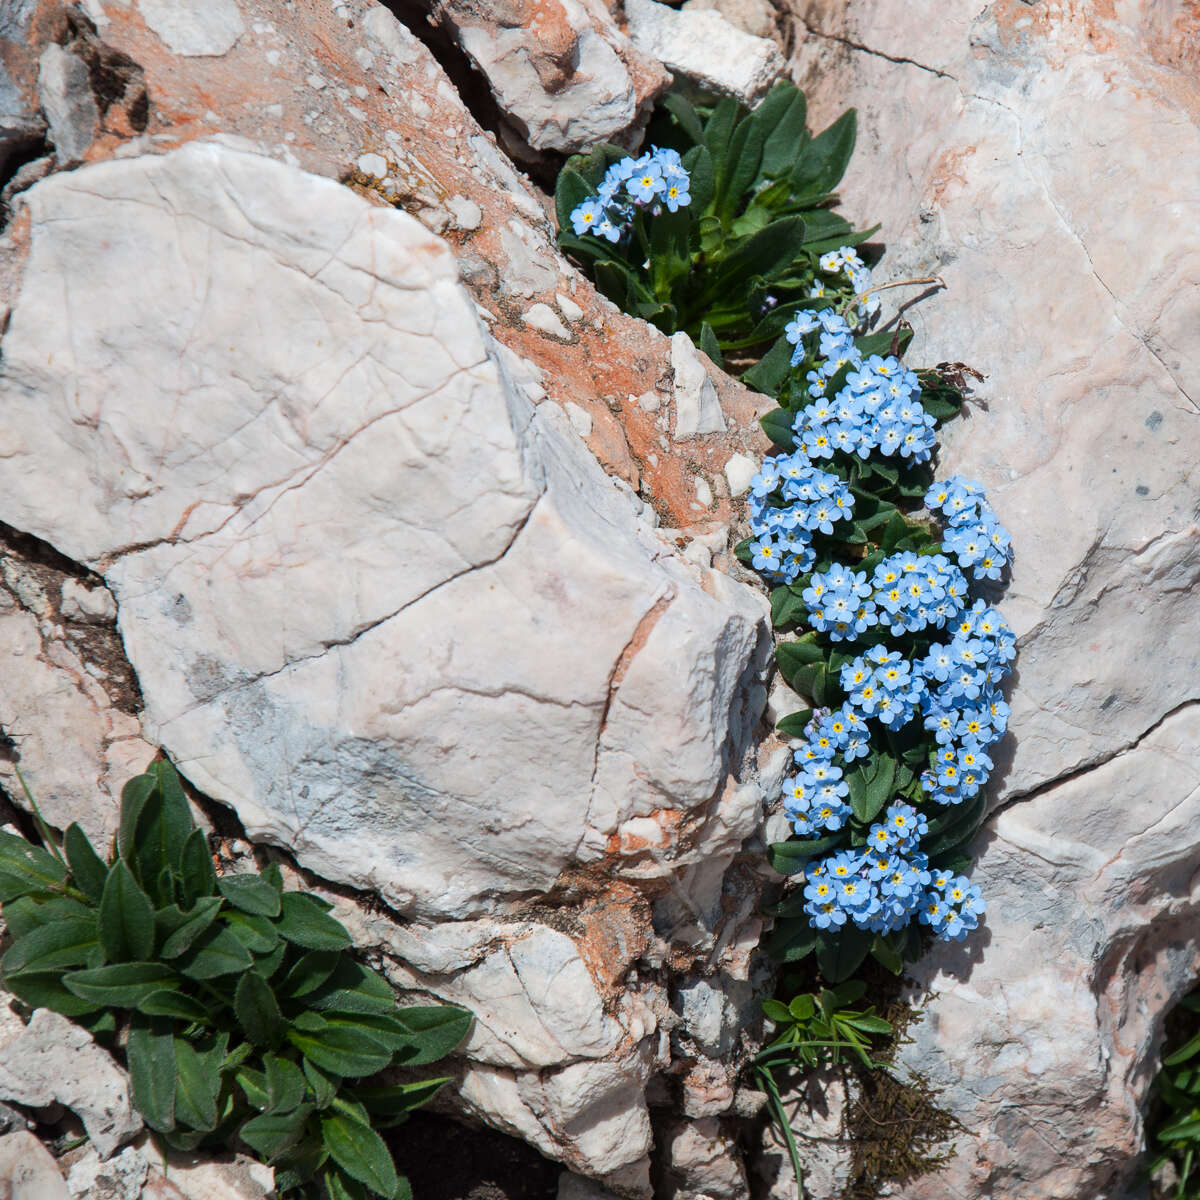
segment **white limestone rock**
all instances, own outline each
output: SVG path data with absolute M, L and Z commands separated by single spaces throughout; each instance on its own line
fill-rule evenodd
M 142 1130 L 144 1122 L 132 1106 L 128 1077 L 106 1051 L 95 1045 L 88 1031 L 49 1009 L 37 1009 L 25 1030 L 0 1047 L 0 1099 L 34 1107 L 43 1107 L 58 1102 L 77 1114 L 99 1154 L 105 1157 Z
M 630 39 L 637 48 L 656 58 L 677 76 L 682 76 L 702 92 L 731 96 L 752 107 L 784 71 L 784 58 L 773 41 L 747 33 L 732 24 L 716 8 L 698 8 L 690 6 L 677 10 L 655 0 L 625 0 Z
M 688 335 L 681 331 L 671 336 L 671 360 L 674 377 L 675 420 L 674 435 L 676 439 L 725 431 L 725 422 L 716 391 L 698 351 Z
M 371 206 L 340 185 L 222 145 L 194 144 L 161 157 L 127 159 L 44 180 L 23 197 L 33 224 L 29 264 L 4 342 L 4 400 L 11 430 L 0 501 L 7 520 L 103 571 L 118 601 L 120 627 L 145 698 L 145 725 L 203 792 L 233 805 L 252 835 L 288 846 L 317 873 L 380 893 L 406 913 L 466 917 L 502 910 L 508 898 L 546 889 L 569 863 L 599 857 L 623 820 L 676 807 L 701 819 L 723 786 L 729 718 L 752 679 L 762 634 L 762 599 L 743 586 L 685 565 L 632 512 L 552 404 L 532 409 L 493 353 L 444 245 L 404 214 Z M 69 289 L 70 329 L 46 320 Z M 740 836 L 752 830 L 758 815 L 739 809 Z
M 202 4 L 180 4 L 172 0 L 137 0 L 138 7 L 147 25 L 164 43 L 172 53 L 184 56 L 221 56 L 230 50 L 245 31 L 245 23 L 236 0 L 207 0 Z
M 8 1200 L 68 1200 L 69 1194 L 66 1183 L 53 1156 L 34 1134 L 26 1131 L 17 1131 L 0 1136 L 0 1193 Z
M 38 98 L 46 117 L 58 162 L 63 165 L 79 161 L 96 136 L 99 121 L 99 111 L 91 89 L 87 66 L 81 59 L 55 44 L 47 47 L 39 59 Z
M 486 78 L 501 110 L 514 121 L 532 149 L 565 152 L 588 149 L 597 142 L 613 140 L 635 123 L 650 100 L 664 88 L 669 79 L 656 60 L 639 52 L 616 26 L 606 6 L 598 0 L 509 0 L 499 4 L 484 4 L 476 0 L 450 0 L 439 9 L 439 18 L 451 26 L 460 44 Z

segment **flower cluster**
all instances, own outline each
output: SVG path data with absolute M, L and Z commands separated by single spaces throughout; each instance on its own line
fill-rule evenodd
M 572 211 L 570 217 L 575 234 L 581 236 L 588 232 L 616 243 L 628 228 L 634 213 L 640 208 L 650 207 L 652 212 L 661 211 L 662 206 L 672 213 L 690 203 L 690 177 L 677 151 L 655 147 L 638 158 L 626 157 L 609 166 L 596 195 L 585 200 Z
M 767 458 L 752 481 L 749 501 L 752 565 L 771 580 L 789 583 L 811 568 L 816 559 L 811 540 L 816 533 L 833 534 L 835 522 L 852 518 L 853 497 L 848 487 L 838 476 L 815 467 L 804 453 L 799 452 Z
M 865 846 L 860 850 L 843 850 L 807 868 L 804 911 L 818 930 L 835 931 L 849 922 L 869 932 L 886 934 L 908 925 L 915 916 L 944 940 L 961 940 L 976 926 L 986 907 L 979 890 L 964 878 L 930 870 L 927 856 L 919 849 L 921 839 L 929 830 L 925 817 L 913 807 L 898 800 L 887 809 L 883 821 L 871 825 Z
M 855 572 L 837 563 L 825 574 L 814 574 L 802 597 L 808 607 L 810 624 L 815 630 L 828 634 L 832 641 L 853 640 L 879 624 L 896 634 L 919 632 L 930 627 L 943 628 L 961 615 L 968 585 L 960 570 L 942 554 L 920 555 L 908 551 L 885 558 L 875 568 L 869 580 L 865 572 Z
M 865 359 L 855 346 L 853 333 L 844 316 L 831 309 L 803 310 L 786 326 L 785 336 L 795 347 L 791 361 L 794 368 L 810 360 L 815 364 L 806 374 L 808 396 L 812 402 L 796 414 L 792 431 L 810 458 L 831 458 L 836 451 L 855 454 L 866 460 L 875 450 L 888 457 L 898 456 L 918 463 L 928 462 L 935 444 L 935 421 L 920 404 L 920 385 L 916 375 L 893 356 L 871 355 Z M 830 382 L 840 375 L 845 381 L 832 399 L 827 394 Z
M 952 552 L 963 569 L 971 569 L 976 580 L 998 580 L 1009 561 L 1011 541 L 1009 534 L 998 522 L 979 485 L 956 476 L 942 483 L 936 483 L 926 496 L 925 503 L 930 510 L 942 513 L 947 525 L 943 544 Z
M 820 256 L 818 263 L 819 270 L 828 277 L 831 286 L 840 286 L 842 277 L 849 282 L 856 296 L 860 296 L 871 289 L 872 273 L 852 247 L 843 246 L 835 251 L 830 251 Z M 859 313 L 864 317 L 874 314 L 880 307 L 879 296 L 872 294 L 856 302 Z M 810 289 L 809 298 L 822 299 L 828 294 L 825 280 L 817 279 Z

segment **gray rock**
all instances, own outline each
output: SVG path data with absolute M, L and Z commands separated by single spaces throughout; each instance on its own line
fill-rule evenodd
M 82 1027 L 47 1009 L 37 1009 L 28 1027 L 0 1048 L 0 1099 L 37 1108 L 59 1102 L 79 1116 L 98 1153 L 104 1158 L 143 1129 L 143 1122 L 131 1104 L 128 1077 Z
M 31 1132 L 19 1131 L 0 1136 L 0 1194 L 7 1200 L 69 1200 L 69 1192 L 55 1159 L 41 1142 Z
M 700 92 L 733 96 L 745 104 L 752 105 L 761 98 L 783 71 L 784 59 L 774 42 L 744 32 L 733 25 L 715 9 L 688 8 L 677 10 L 652 0 L 626 0 L 625 9 L 631 39 L 636 47 L 659 60 L 676 75 L 687 80 Z
M 167 46 L 173 53 L 183 56 L 220 56 L 229 51 L 245 31 L 245 24 L 236 0 L 206 0 L 201 4 L 182 4 L 174 0 L 137 0 L 138 7 L 147 25 Z
M 81 159 L 95 137 L 99 120 L 99 110 L 92 92 L 87 66 L 82 60 L 57 45 L 53 44 L 46 47 L 39 60 L 38 95 L 49 126 L 49 133 L 60 164 L 74 163 Z

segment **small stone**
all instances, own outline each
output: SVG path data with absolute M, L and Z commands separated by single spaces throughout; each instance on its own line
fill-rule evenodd
M 630 400 L 635 401 L 644 412 L 651 413 L 658 412 L 661 407 L 662 400 L 658 393 L 653 391 L 647 391 L 638 396 L 630 396 Z
M 462 231 L 469 232 L 478 229 L 482 222 L 482 211 L 479 205 L 472 200 L 458 194 L 447 199 L 446 205 L 453 217 L 455 225 Z
M 30 1132 L 20 1131 L 0 1136 L 0 1194 L 8 1200 L 70 1200 L 70 1193 L 54 1158 L 46 1147 Z
M 671 336 L 671 361 L 674 372 L 675 424 L 674 435 L 676 439 L 724 431 L 725 421 L 713 384 L 695 347 L 688 335 L 681 331 Z
M 575 322 L 581 320 L 584 314 L 582 309 L 572 300 L 561 292 L 556 292 L 555 296 L 557 304 L 564 317 L 569 321 Z
M 713 493 L 710 484 L 702 477 L 697 476 L 694 481 L 694 485 L 698 500 L 703 507 L 707 508 L 711 506 L 713 502 Z
M 357 166 L 359 171 L 366 176 L 382 180 L 388 175 L 388 165 L 386 160 L 380 155 L 373 153 L 365 153 L 357 159 Z
M 62 584 L 60 609 L 63 617 L 82 621 L 109 622 L 115 620 L 117 614 L 116 603 L 108 589 L 103 587 L 89 588 L 76 579 L 67 577 Z
M 206 0 L 201 4 L 181 4 L 174 0 L 136 0 L 146 24 L 174 54 L 185 56 L 219 56 L 228 52 L 246 30 L 236 0 Z
M 554 310 L 544 303 L 538 301 L 523 316 L 524 323 L 548 335 L 563 341 L 570 341 L 571 335 Z
M 731 497 L 736 498 L 743 496 L 749 492 L 753 478 L 759 469 L 759 463 L 754 459 L 739 452 L 733 454 L 725 464 L 724 471 L 729 487 Z
M 581 437 L 586 438 L 590 436 L 592 431 L 592 419 L 590 414 L 580 406 L 569 400 L 564 407 L 571 425 Z

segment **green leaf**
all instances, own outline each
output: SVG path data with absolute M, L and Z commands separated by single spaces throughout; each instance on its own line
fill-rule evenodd
M 846 839 L 842 831 L 819 838 L 772 843 L 768 848 L 768 860 L 772 868 L 780 874 L 787 875 L 797 874 L 804 869 L 809 859 L 836 847 Z
M 0 830 L 0 902 L 6 903 L 24 894 L 60 891 L 66 878 L 66 869 L 55 856 L 20 837 Z
M 715 196 L 718 204 L 724 191 L 724 182 L 728 175 L 729 146 L 737 119 L 739 104 L 731 97 L 726 97 L 717 104 L 704 127 L 704 143 L 712 157 L 715 180 Z
M 1200 1052 L 1200 1032 L 1180 1048 L 1162 1060 L 1164 1066 L 1173 1066 L 1185 1061 Z
M 859 967 L 867 955 L 871 940 L 869 935 L 857 929 L 844 928 L 834 938 L 821 940 L 817 947 L 817 962 L 823 976 L 829 983 L 839 983 L 849 978 Z
M 169 1017 L 183 1022 L 207 1024 L 211 1023 L 212 1017 L 211 1009 L 192 997 L 173 989 L 164 989 L 147 994 L 136 1006 L 138 1011 L 148 1016 Z
M 96 1002 L 79 997 L 65 987 L 62 970 L 56 969 L 46 973 L 22 972 L 4 978 L 5 987 L 19 999 L 32 1008 L 48 1008 L 64 1016 L 76 1018 L 95 1012 L 101 1007 Z
M 297 998 L 307 995 L 325 983 L 340 963 L 340 951 L 313 951 L 303 955 L 290 970 L 280 986 L 279 990 L 281 994 L 288 997 Z
M 722 190 L 718 199 L 719 215 L 724 223 L 728 224 L 736 213 L 740 211 L 759 174 L 765 136 L 765 130 L 762 124 L 751 116 L 747 116 L 738 123 L 730 140 L 727 166 Z
M 373 1118 L 386 1120 L 404 1114 L 428 1102 L 450 1080 L 449 1076 L 397 1085 L 354 1089 L 353 1096 L 369 1110 Z
M 765 999 L 761 1006 L 766 1017 L 777 1024 L 787 1024 L 792 1022 L 792 1015 L 787 1005 L 773 999 Z
M 307 1057 L 303 1057 L 301 1061 L 302 1070 L 313 1092 L 317 1108 L 322 1110 L 328 1107 L 332 1102 L 337 1093 L 337 1084 L 310 1061 Z
M 715 268 L 716 288 L 722 294 L 747 284 L 752 277 L 760 276 L 765 280 L 770 280 L 784 271 L 801 251 L 804 235 L 804 221 L 798 215 L 775 220 L 754 234 L 737 240 Z
M 279 935 L 274 925 L 266 917 L 252 916 L 243 912 L 234 911 L 223 914 L 228 927 L 252 954 L 267 954 L 274 950 L 280 942 Z
M 897 761 L 884 751 L 878 751 L 863 764 L 845 776 L 849 789 L 849 803 L 855 817 L 864 824 L 871 822 L 892 798 Z
M 700 350 L 705 353 L 716 366 L 724 369 L 724 359 L 719 342 L 711 326 L 706 322 L 702 322 L 700 327 L 697 345 Z
M 748 387 L 773 397 L 778 396 L 780 389 L 790 370 L 790 360 L 794 348 L 784 337 L 780 337 L 758 364 L 743 373 L 741 379 Z
M 818 195 L 833 191 L 843 176 L 853 151 L 856 137 L 856 112 L 851 108 L 828 128 L 809 142 L 803 149 L 790 173 L 789 178 L 797 192 Z
M 348 1176 L 340 1169 L 336 1167 L 326 1167 L 323 1175 L 323 1179 L 329 1200 L 366 1200 L 367 1192 L 363 1185 Z
M 183 886 L 184 900 L 189 908 L 199 899 L 213 896 L 217 889 L 217 879 L 206 837 L 201 829 L 196 829 L 187 837 L 181 852 L 180 872 Z
M 181 910 L 174 904 L 160 910 L 155 916 L 156 933 L 162 940 L 160 955 L 166 958 L 178 957 L 186 952 L 200 935 L 211 926 L 221 908 L 222 898 L 209 896 L 197 900 L 193 907 L 185 911 Z
M 398 1178 L 390 1155 L 382 1139 L 368 1126 L 352 1120 L 340 1113 L 321 1117 L 322 1136 L 333 1160 L 349 1175 L 382 1196 L 391 1197 L 398 1187 Z
M 892 1034 L 893 1026 L 887 1021 L 879 1017 L 867 1014 L 859 1015 L 846 1015 L 839 1015 L 839 1021 L 859 1031 L 874 1034 Z
M 298 1143 L 304 1132 L 304 1127 L 313 1110 L 312 1106 L 306 1104 L 286 1113 L 265 1113 L 252 1118 L 240 1127 L 239 1138 L 270 1162 Z
M 335 972 L 323 986 L 311 994 L 308 1004 L 312 1009 L 391 1014 L 396 1008 L 396 997 L 391 987 L 381 976 L 344 955 Z
M 324 911 L 314 897 L 303 893 L 286 892 L 281 897 L 282 915 L 277 927 L 280 934 L 289 941 L 306 949 L 319 950 L 337 950 L 348 949 L 351 945 L 351 939 L 343 926 Z
M 776 731 L 780 736 L 801 738 L 806 736 L 805 730 L 813 715 L 813 709 L 805 708 L 782 718 L 777 722 Z
M 713 160 L 708 148 L 699 144 L 691 150 L 682 158 L 682 164 L 690 173 L 689 191 L 692 198 L 689 208 L 692 213 L 704 213 L 712 203 L 715 187 L 715 180 Z
M 270 1103 L 270 1095 L 267 1089 L 265 1074 L 243 1065 L 235 1069 L 234 1078 L 250 1105 L 264 1111 Z
M 269 985 L 256 973 L 251 971 L 243 975 L 239 981 L 234 996 L 234 1010 L 245 1036 L 253 1043 L 260 1046 L 274 1046 L 283 1035 L 285 1024 L 277 1001 Z
M 261 878 L 265 880 L 277 893 L 282 893 L 284 885 L 282 873 L 278 864 L 274 862 L 268 862 L 260 873 Z
M 871 945 L 870 953 L 882 966 L 893 974 L 899 975 L 903 968 L 903 959 L 899 951 L 892 944 L 886 935 L 877 935 Z
M 253 969 L 263 980 L 270 980 L 274 975 L 285 958 L 290 947 L 286 942 L 280 939 L 274 949 L 264 954 L 256 956 Z
M 63 978 L 63 982 L 69 991 L 83 999 L 110 1007 L 134 1008 L 153 993 L 173 985 L 176 980 L 175 972 L 167 965 L 155 962 L 123 962 L 96 968 L 68 973 Z
M 394 1012 L 393 1019 L 408 1032 L 411 1052 L 404 1054 L 401 1061 L 408 1067 L 434 1062 L 453 1051 L 469 1033 L 474 1018 L 468 1010 L 452 1006 L 436 1006 L 419 1006 L 400 1008 Z
M 20 971 L 43 972 L 90 964 L 100 950 L 95 916 L 59 920 L 36 929 L 15 941 L 0 961 L 0 969 L 6 979 Z
M 785 450 L 792 451 L 795 447 L 795 438 L 793 429 L 794 415 L 783 408 L 776 408 L 763 415 L 760 419 L 760 425 L 765 433 L 775 445 Z
M 173 1129 L 175 1122 L 176 1064 L 169 1023 L 135 1016 L 130 1028 L 126 1050 L 126 1059 L 131 1079 L 133 1103 L 149 1127 L 160 1132 Z
M 760 170 L 764 177 L 775 178 L 785 173 L 798 157 L 808 137 L 806 126 L 806 102 L 804 93 L 788 81 L 777 82 L 755 111 L 756 115 L 769 130 L 764 142 Z
M 814 998 L 811 994 L 805 993 L 794 997 L 787 1006 L 790 1017 L 799 1022 L 809 1021 L 815 1014 L 815 1003 Z
M 266 1054 L 263 1058 L 267 1096 L 267 1112 L 285 1112 L 292 1111 L 302 1103 L 307 1090 L 307 1082 L 303 1072 L 297 1065 L 274 1054 Z
M 238 938 L 228 929 L 209 930 L 203 935 L 186 966 L 181 967 L 182 973 L 193 979 L 204 980 L 247 970 L 255 964 L 252 956 Z
M 125 861 L 119 859 L 108 872 L 99 906 L 99 934 L 107 959 L 112 962 L 135 960 L 144 962 L 152 955 L 154 943 L 154 910 L 149 898 L 138 884 Z
M 806 917 L 777 921 L 774 928 L 766 939 L 765 947 L 769 956 L 774 960 L 781 963 L 789 963 L 802 960 L 818 948 L 821 942 L 820 934 Z
M 152 796 L 157 791 L 158 781 L 157 773 L 152 774 L 148 771 L 128 781 L 122 789 L 120 815 L 117 843 L 120 857 L 128 863 L 136 853 L 137 827 L 143 811 Z
M 217 888 L 233 907 L 252 915 L 273 918 L 279 915 L 281 908 L 281 898 L 279 893 L 270 883 L 256 875 L 235 875 L 222 877 L 217 880 Z
M 778 586 L 771 591 L 771 607 L 772 623 L 777 629 L 795 622 L 807 621 L 808 609 L 803 599 L 803 593 L 805 586 L 801 580 L 791 584 Z
M 704 130 L 699 117 L 693 105 L 680 93 L 671 91 L 662 100 L 662 105 L 671 115 L 689 139 L 697 145 L 704 140 Z
M 175 1110 L 176 1120 L 196 1130 L 209 1131 L 217 1125 L 217 1099 L 221 1082 L 219 1074 L 207 1072 L 205 1064 L 193 1046 L 183 1038 L 175 1037 L 173 1041 L 176 1071 Z
M 314 1027 L 314 1022 L 306 1021 L 303 1028 L 299 1028 L 301 1018 L 297 1018 L 292 1028 L 287 1031 L 286 1038 L 320 1069 L 344 1077 L 359 1077 L 373 1074 L 389 1064 L 392 1058 L 391 1050 L 375 1038 L 343 1028 L 333 1027 L 322 1021 L 320 1027 Z M 315 1014 L 302 1014 L 302 1017 L 311 1017 Z
M 555 205 L 558 227 L 562 230 L 569 230 L 573 228 L 570 220 L 571 214 L 576 207 L 594 195 L 594 190 L 589 184 L 577 171 L 567 167 L 560 172 L 555 186 Z
M 91 901 L 98 903 L 102 895 L 109 869 L 96 852 L 81 827 L 76 822 L 67 827 L 64 837 L 64 848 L 75 884 Z

